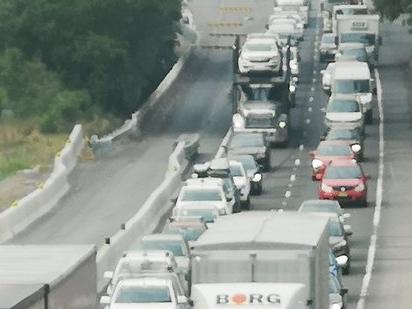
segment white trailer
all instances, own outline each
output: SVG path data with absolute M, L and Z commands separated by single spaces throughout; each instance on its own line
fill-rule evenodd
M 215 309 L 222 308 L 222 304 L 227 308 L 238 308 L 239 305 L 246 309 L 251 308 L 248 306 L 263 306 L 267 309 L 303 309 L 306 307 L 305 292 L 305 286 L 302 284 L 296 284 L 284 283 L 280 284 L 268 283 L 241 283 L 229 284 L 219 283 L 217 284 L 207 284 L 195 285 L 192 290 L 191 298 L 194 304 L 193 309 Z
M 48 309 L 54 308 L 93 309 L 97 307 L 96 266 L 96 247 L 91 245 L 58 245 L 48 246 L 44 245 L 10 246 L 0 246 L 0 308 L 21 309 Z
M 373 58 L 378 62 L 379 56 L 379 46 L 383 43 L 379 34 L 379 25 L 380 19 L 379 15 L 337 15 L 337 27 L 336 32 L 338 43 L 360 43 L 364 44 L 369 57 Z
M 337 17 L 340 16 L 348 16 L 359 15 L 364 16 L 369 14 L 369 10 L 367 5 L 360 5 L 340 4 L 342 5 L 337 5 L 333 6 L 331 11 L 332 17 L 332 25 L 333 33 L 337 34 Z
M 276 213 L 260 211 L 243 213 L 220 218 L 194 243 L 192 254 L 192 289 L 202 289 L 202 285 L 206 284 L 261 283 L 296 284 L 303 284 L 305 293 L 304 308 L 319 309 L 327 308 L 329 302 L 328 297 L 328 256 L 329 244 L 328 219 L 313 215 L 291 212 Z

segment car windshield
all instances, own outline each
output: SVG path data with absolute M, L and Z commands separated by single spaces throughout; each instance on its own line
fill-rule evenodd
M 343 231 L 341 225 L 338 221 L 332 220 L 330 220 L 329 225 L 329 232 L 331 237 L 343 237 Z
M 359 132 L 356 130 L 331 130 L 328 134 L 326 138 L 328 140 L 359 140 L 360 138 Z
M 174 256 L 182 256 L 186 255 L 184 252 L 183 248 L 183 244 L 179 241 L 171 240 L 143 240 L 140 245 L 140 249 L 145 250 L 167 250 L 172 252 Z
M 324 177 L 326 179 L 358 179 L 362 178 L 362 172 L 359 166 L 344 166 L 346 167 L 338 166 L 331 166 L 326 169 L 326 171 Z
M 276 48 L 274 44 L 267 43 L 263 43 L 249 42 L 251 43 L 246 43 L 243 49 L 248 52 L 267 52 L 276 51 Z
M 327 112 L 334 113 L 338 113 L 340 112 L 345 113 L 356 112 L 360 112 L 360 108 L 358 102 L 353 100 L 340 100 L 334 99 L 329 102 L 327 109 Z
M 180 216 L 186 216 L 191 217 L 195 216 L 197 217 L 201 217 L 204 222 L 209 223 L 214 222 L 217 216 L 216 212 L 211 209 L 179 209 L 181 208 L 177 209 L 177 215 Z
M 245 175 L 242 172 L 241 166 L 236 164 L 237 165 L 231 165 L 230 168 L 231 173 L 233 177 L 240 177 Z
M 257 166 L 255 160 L 254 161 L 253 157 L 243 157 L 245 158 L 234 159 L 241 162 L 243 166 L 246 171 L 255 170 L 257 169 Z
M 339 285 L 334 276 L 330 275 L 329 284 L 329 293 L 332 294 L 338 294 L 340 290 L 340 289 Z
M 322 156 L 347 156 L 352 155 L 352 152 L 349 146 L 345 145 L 320 145 L 318 149 L 318 154 Z
M 345 55 L 359 57 L 363 59 L 367 58 L 367 53 L 365 49 L 363 48 L 347 48 L 342 50 L 341 49 L 341 54 L 345 56 Z
M 371 46 L 375 44 L 375 35 L 373 34 L 359 33 L 342 33 L 340 37 L 341 42 L 344 43 L 361 43 L 368 46 Z
M 254 147 L 264 147 L 263 136 L 259 134 L 237 134 L 236 136 L 235 134 L 231 142 L 230 146 L 233 150 L 233 148 Z
M 178 234 L 182 235 L 185 240 L 188 241 L 192 241 L 197 240 L 204 231 L 203 228 L 199 227 L 186 227 L 172 226 L 168 226 L 164 231 L 165 233 L 172 234 Z
M 222 199 L 221 193 L 219 190 L 209 189 L 187 189 L 183 191 L 182 196 L 180 200 L 184 202 L 195 201 L 221 201 Z
M 322 38 L 321 43 L 330 44 L 335 44 L 335 36 L 333 35 L 323 35 Z
M 340 211 L 335 203 L 325 204 L 327 203 L 319 203 L 313 202 L 307 203 L 305 202 L 302 206 L 301 210 L 299 211 L 306 212 L 323 212 L 336 213 L 340 213 Z
M 257 115 L 249 114 L 246 119 L 246 127 L 249 128 L 272 128 L 274 127 L 274 123 L 272 115 L 268 114 L 264 115 Z
M 134 303 L 167 303 L 172 301 L 168 287 L 164 286 L 147 286 L 122 286 L 116 296 L 115 303 L 121 303 L 125 304 Z
M 365 93 L 369 93 L 370 91 L 370 85 L 369 80 L 335 80 L 335 92 L 339 94 L 348 94 Z

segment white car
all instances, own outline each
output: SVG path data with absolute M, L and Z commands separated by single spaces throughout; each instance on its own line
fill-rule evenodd
M 328 130 L 338 128 L 358 129 L 360 132 L 364 132 L 364 118 L 361 105 L 355 97 L 350 95 L 337 95 L 331 97 L 326 108 L 325 112 L 325 124 Z
M 225 193 L 226 201 L 228 209 L 234 209 L 235 207 L 235 199 L 233 198 L 233 194 L 229 191 L 228 184 L 224 179 L 220 178 L 212 177 L 201 178 L 193 177 L 195 178 L 190 178 L 185 181 L 185 185 L 189 186 L 190 187 L 206 187 L 207 185 L 211 185 L 221 187 Z M 234 178 L 233 180 L 234 184 L 235 184 Z
M 163 309 L 188 309 L 190 308 L 188 300 L 186 296 L 178 294 L 172 281 L 167 279 L 151 278 L 137 278 L 133 279 L 124 279 L 119 282 L 114 291 L 112 296 L 102 296 L 99 303 L 109 309 L 137 308 L 146 309 L 150 308 Z
M 280 52 L 278 48 L 276 39 L 268 37 L 267 38 L 261 37 L 263 38 L 251 38 L 247 39 L 241 50 L 238 62 L 239 71 L 241 74 L 245 74 L 253 72 L 269 72 L 277 75 L 281 74 L 282 70 L 282 57 Z
M 185 274 L 185 277 L 189 282 L 190 276 L 189 277 L 190 264 L 189 247 L 187 242 L 184 239 L 182 235 L 176 234 L 151 234 L 143 237 L 134 249 L 146 251 L 151 250 L 166 250 L 172 252 L 177 264 L 179 269 Z
M 272 24 L 272 21 L 275 19 L 280 18 L 284 18 L 291 19 L 295 20 L 296 24 L 297 27 L 300 33 L 302 33 L 302 40 L 303 38 L 304 26 L 304 22 L 302 18 L 297 12 L 291 11 L 280 11 L 282 12 L 278 12 L 275 14 L 270 16 L 269 19 L 268 25 Z
M 290 45 L 294 46 L 297 44 L 299 35 L 297 30 L 296 25 L 293 24 L 289 22 L 282 22 L 284 23 L 280 23 L 269 25 L 269 26 L 266 33 L 269 34 L 273 34 L 279 36 L 279 43 L 283 46 Z
M 233 160 L 229 161 L 231 173 L 233 177 L 236 187 L 240 190 L 241 196 L 241 201 L 246 209 L 250 209 L 250 189 L 251 191 L 250 184 L 247 174 L 241 162 Z
M 339 281 L 334 275 L 330 274 L 329 275 L 329 309 L 342 309 L 346 308 L 346 295 L 349 291 L 347 289 L 343 289 L 340 282 Z
M 197 183 L 191 182 L 185 184 L 181 189 L 178 197 L 176 203 L 175 208 L 180 208 L 184 206 L 203 206 L 207 205 L 216 207 L 220 215 L 232 214 L 234 205 L 231 200 L 227 198 L 222 185 L 214 181 L 208 181 L 207 178 L 201 178 Z
M 275 2 L 274 13 L 276 14 L 280 12 L 291 11 L 298 13 L 301 17 L 303 21 L 305 26 L 307 26 L 309 18 L 309 9 L 305 0 L 276 0 Z
M 333 77 L 335 65 L 335 63 L 333 62 L 327 65 L 326 69 L 321 71 L 322 77 L 322 87 L 325 92 L 329 94 L 330 94 L 332 82 L 333 82 Z
M 293 31 L 291 34 L 295 39 L 299 40 L 303 40 L 303 33 L 304 29 L 299 26 L 296 20 L 291 18 L 283 17 L 280 15 L 274 15 L 275 18 L 272 18 L 270 23 L 269 24 L 269 28 L 275 28 L 287 24 L 293 27 Z
M 125 252 L 118 262 L 114 271 L 106 271 L 103 278 L 111 280 L 110 281 L 107 288 L 107 294 L 111 296 L 115 287 L 120 280 L 125 277 L 131 277 L 144 274 L 165 273 L 175 273 L 178 278 L 179 284 L 178 288 L 179 293 L 183 295 L 188 292 L 188 285 L 183 272 L 179 270 L 178 266 L 172 252 L 164 250 L 159 250 L 139 251 L 133 251 Z

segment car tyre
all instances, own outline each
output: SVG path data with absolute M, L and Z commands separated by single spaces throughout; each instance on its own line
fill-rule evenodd
M 349 260 L 347 265 L 346 267 L 342 269 L 342 274 L 344 275 L 348 275 L 350 274 L 351 264 L 350 260 Z
M 373 111 L 371 110 L 367 110 L 369 111 L 366 111 L 365 115 L 365 119 L 366 123 L 371 124 L 373 123 Z
M 257 195 L 261 195 L 263 190 L 262 184 L 261 184 L 256 188 L 255 193 Z

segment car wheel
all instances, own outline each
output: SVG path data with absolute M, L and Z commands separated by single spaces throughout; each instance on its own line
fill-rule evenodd
M 256 196 L 257 195 L 261 195 L 263 190 L 263 188 L 262 184 L 259 184 L 255 191 Z
M 371 110 L 367 110 L 369 111 L 366 111 L 365 115 L 365 119 L 366 123 L 371 124 L 373 123 L 373 111 Z
M 247 200 L 244 205 L 244 209 L 249 210 L 250 210 L 251 203 L 250 202 L 250 197 L 248 196 Z
M 351 263 L 350 265 L 350 260 L 349 260 L 347 265 L 346 267 L 342 269 L 342 274 L 345 275 L 349 275 L 350 273 Z

